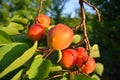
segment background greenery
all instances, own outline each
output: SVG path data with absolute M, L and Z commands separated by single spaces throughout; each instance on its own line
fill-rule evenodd
M 87 13 L 87 19 L 88 33 L 91 45 L 96 43 L 99 44 L 101 56 L 101 58 L 97 60 L 103 63 L 105 67 L 104 73 L 102 77 L 102 80 L 118 80 L 120 79 L 119 75 L 120 71 L 120 63 L 119 65 L 120 59 L 120 35 L 120 25 L 119 27 L 120 19 L 120 4 L 119 6 L 120 1 L 118 0 L 89 0 L 90 2 L 98 7 L 100 11 L 102 16 L 101 15 L 102 21 L 100 22 L 98 22 L 95 14 L 93 14 Z M 9 22 L 10 22 L 12 17 L 17 14 L 22 15 L 20 16 L 27 17 L 30 21 L 31 19 L 31 23 L 26 24 L 24 25 L 28 25 L 32 24 L 33 21 L 32 21 L 33 19 L 37 14 L 39 6 L 39 0 L 0 0 L 0 27 L 4 27 L 8 26 Z M 43 4 L 42 13 L 49 15 L 51 18 L 51 24 L 63 23 L 72 27 L 80 23 L 80 16 L 73 18 L 70 17 L 70 14 L 63 16 L 62 12 L 64 9 L 64 7 L 68 0 L 58 0 L 60 1 L 54 0 L 46 0 L 48 1 L 44 1 Z M 76 15 L 79 15 L 80 11 L 76 11 Z

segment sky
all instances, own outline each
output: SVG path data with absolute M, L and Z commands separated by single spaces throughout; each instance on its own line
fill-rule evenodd
M 79 0 L 71 0 L 67 2 L 65 6 L 65 8 L 63 12 L 63 13 L 70 14 L 71 14 L 71 17 L 75 17 L 75 12 L 76 8 L 80 8 L 79 4 Z M 84 5 L 84 6 L 87 12 L 94 13 L 96 12 L 92 9 L 92 8 L 85 4 Z

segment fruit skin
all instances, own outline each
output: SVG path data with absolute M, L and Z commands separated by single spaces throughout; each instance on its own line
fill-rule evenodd
M 57 24 L 55 27 L 51 28 L 48 32 L 47 40 L 48 44 L 50 47 L 51 48 L 55 50 L 62 50 L 68 47 L 72 42 L 74 34 L 72 29 L 67 26 L 63 24 Z
M 76 51 L 72 49 L 64 49 L 66 50 L 62 50 L 62 58 L 60 62 L 63 67 L 67 69 L 71 69 L 72 68 L 76 65 L 77 57 L 78 55 Z
M 75 49 L 78 54 L 78 57 L 81 58 L 85 55 L 87 55 L 86 49 L 83 47 L 79 47 L 75 48 Z
M 93 57 L 89 56 L 85 56 L 87 55 L 83 56 L 83 58 L 78 58 L 77 60 L 77 64 L 80 69 L 81 67 L 81 72 L 86 73 L 84 74 L 89 74 L 93 72 L 96 66 L 96 63 Z
M 81 57 L 77 57 L 77 64 L 78 68 L 82 68 L 87 60 L 88 59 L 88 55 L 85 55 Z
M 30 26 L 28 30 L 28 34 L 27 32 L 28 38 L 32 41 L 41 40 L 44 36 L 45 32 L 45 28 L 44 30 L 43 26 L 36 24 L 34 24 Z
M 49 27 L 50 23 L 50 19 L 47 15 L 43 14 L 39 14 L 34 20 L 36 24 L 39 24 L 43 26 L 44 27 Z

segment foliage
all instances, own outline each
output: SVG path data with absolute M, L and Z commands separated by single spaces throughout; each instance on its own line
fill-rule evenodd
M 119 12 L 120 7 L 119 3 L 120 1 L 110 0 L 103 0 L 105 1 L 99 0 L 101 1 L 90 0 L 91 2 L 92 3 L 96 5 L 100 10 L 101 11 L 102 21 L 99 23 L 97 22 L 95 18 L 97 16 L 93 16 L 93 19 L 91 19 L 91 23 L 93 30 L 94 31 L 90 33 L 91 36 L 90 40 L 93 41 L 94 39 L 94 43 L 98 43 L 100 45 L 101 57 L 103 58 L 99 59 L 99 60 L 103 62 L 105 64 L 105 68 L 106 68 L 103 75 L 103 80 L 105 76 L 106 77 L 105 79 L 107 80 L 120 79 L 119 74 L 120 71 L 119 70 L 120 65 L 118 63 L 120 60 L 120 54 L 119 56 L 120 48 L 120 40 L 119 42 L 120 38 L 119 36 L 120 32 L 119 33 L 120 27 L 119 25 L 120 21 L 120 10 Z

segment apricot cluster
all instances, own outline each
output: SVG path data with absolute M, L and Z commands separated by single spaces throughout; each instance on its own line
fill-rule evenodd
M 74 34 L 73 30 L 69 27 L 63 24 L 58 24 L 48 30 L 47 36 L 46 39 L 47 37 L 47 42 L 49 47 L 54 50 L 61 50 L 62 52 L 62 57 L 60 61 L 61 64 L 64 68 L 69 69 L 73 68 L 73 67 L 77 66 L 80 71 L 84 73 L 89 74 L 93 72 L 95 68 L 95 62 L 94 58 L 88 55 L 86 49 L 83 47 L 79 47 L 74 49 L 70 49 L 68 48 L 74 40 L 73 37 L 74 39 Z M 35 19 L 35 21 L 34 19 L 35 24 L 31 25 L 28 30 L 28 36 L 31 41 L 41 40 L 44 36 L 46 32 L 45 32 L 47 27 L 47 30 L 50 24 L 50 19 L 47 15 L 41 14 L 39 14 Z
M 39 14 L 34 20 L 35 24 L 31 25 L 28 30 L 28 38 L 32 41 L 41 40 L 44 36 L 46 32 L 46 28 L 48 30 L 47 37 L 47 42 L 49 47 L 55 50 L 61 50 L 66 48 L 72 43 L 74 34 L 72 29 L 69 27 L 63 24 L 58 24 L 54 26 L 55 27 L 49 29 L 48 26 L 49 28 L 50 23 L 50 19 L 47 15 L 41 14 Z
M 49 27 L 50 23 L 50 19 L 47 15 L 43 14 L 39 14 L 34 20 L 35 24 L 31 25 L 28 30 L 28 34 L 27 32 L 28 37 L 31 41 L 35 41 L 38 40 L 38 41 L 43 39 L 44 36 L 46 31 L 46 28 Z
M 76 66 L 77 66 L 82 73 L 89 74 L 93 72 L 95 68 L 96 63 L 95 62 L 94 58 L 88 55 L 85 49 L 86 48 L 80 47 L 73 49 L 66 49 L 62 50 L 62 58 L 60 62 L 63 67 L 67 69 L 70 69 Z

